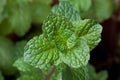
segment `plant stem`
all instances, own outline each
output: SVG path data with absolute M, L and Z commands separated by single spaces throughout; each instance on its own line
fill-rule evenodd
M 45 76 L 45 80 L 50 80 L 50 78 L 56 69 L 56 66 L 53 66 L 53 67 L 46 77 Z

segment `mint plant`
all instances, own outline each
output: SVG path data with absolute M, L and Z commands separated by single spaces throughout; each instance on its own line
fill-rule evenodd
M 44 21 L 42 27 L 42 29 L 43 33 L 37 36 L 36 36 L 29 41 L 27 43 L 24 49 L 24 60 L 27 65 L 32 66 L 41 70 L 41 73 L 43 73 L 43 75 L 49 75 L 49 73 L 52 69 L 56 69 L 55 70 L 52 76 L 48 78 L 51 80 L 68 80 L 67 75 L 71 75 L 70 78 L 71 76 L 70 80 L 88 80 L 87 67 L 86 67 L 88 63 L 90 56 L 90 51 L 96 47 L 100 41 L 101 39 L 100 40 L 102 30 L 102 26 L 95 21 L 90 19 L 81 20 L 80 16 L 79 16 L 78 12 L 69 2 L 65 1 L 61 1 L 59 4 L 52 8 L 51 12 L 50 13 Z M 65 74 L 67 69 L 70 73 Z M 24 69 L 26 70 L 28 68 L 18 68 L 20 69 Z M 18 63 L 20 61 L 19 59 Z M 45 78 L 45 77 L 46 76 L 42 77 Z M 17 66 L 20 67 L 22 66 Z M 49 79 L 44 79 L 47 80 Z

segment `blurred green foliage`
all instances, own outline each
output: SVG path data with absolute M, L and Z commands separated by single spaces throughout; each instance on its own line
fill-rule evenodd
M 35 68 L 27 63 L 25 63 L 23 59 L 24 47 L 25 46 L 29 37 L 29 35 L 33 37 L 35 34 L 40 33 L 40 29 L 42 23 L 43 25 L 43 21 L 49 13 L 51 9 L 51 6 L 52 0 L 0 0 L 0 80 L 4 80 L 4 75 L 9 75 L 9 76 L 13 75 L 18 77 L 17 80 L 44 80 L 46 74 L 45 74 L 39 69 Z M 74 8 L 79 11 L 80 17 L 73 15 L 73 16 L 77 18 L 71 18 L 72 23 L 76 25 L 75 20 L 79 20 L 87 18 L 91 18 L 96 20 L 97 21 L 101 22 L 111 17 L 116 8 L 115 1 L 116 0 L 59 0 L 62 1 L 68 1 L 74 6 L 76 6 Z M 63 80 L 67 80 L 69 78 L 72 80 L 75 79 L 75 80 L 79 80 L 79 75 L 85 76 L 86 77 L 81 77 L 82 80 L 90 78 L 88 79 L 91 80 L 106 80 L 108 76 L 107 72 L 105 71 L 103 71 L 96 73 L 94 66 L 88 65 L 88 70 L 85 70 L 84 72 L 84 68 L 78 69 L 66 68 L 65 69 L 62 73 L 55 75 L 54 73 L 52 79 L 53 80 L 57 79 L 54 77 L 63 75 L 64 76 Z M 25 34 L 30 31 L 30 29 L 32 26 L 32 24 L 39 25 L 37 29 L 33 32 L 29 32 L 31 33 L 27 35 Z M 17 35 L 20 39 L 21 40 L 12 41 L 12 38 L 7 36 L 10 35 L 13 34 Z M 70 73 L 71 76 L 69 77 L 67 73 Z M 65 13 L 59 13 L 59 14 L 63 15 Z M 67 16 L 69 18 L 70 16 L 68 15 L 64 15 Z M 57 15 L 59 11 L 59 9 L 58 12 L 56 12 Z M 120 17 L 117 19 L 120 20 Z M 34 28 L 36 27 L 34 26 L 33 26 Z M 56 70 L 59 71 L 59 69 Z M 85 74 L 88 73 L 88 75 Z M 52 12 L 55 13 L 54 11 Z M 54 72 L 57 73 L 59 72 Z
M 25 35 L 29 30 L 31 26 L 32 23 L 39 24 L 41 24 L 43 20 L 48 14 L 50 10 L 51 6 L 50 8 L 50 4 L 52 0 L 47 0 L 49 1 L 43 0 L 45 1 L 39 0 L 2 0 L 0 3 L 0 35 L 7 35 L 12 33 L 13 31 L 17 36 L 21 36 L 20 37 Z

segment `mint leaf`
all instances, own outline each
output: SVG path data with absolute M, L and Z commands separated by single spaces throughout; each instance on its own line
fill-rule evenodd
M 103 70 L 97 73 L 96 73 L 95 69 L 92 65 L 88 64 L 87 66 L 88 68 L 89 80 L 107 80 L 108 76 L 108 75 L 107 71 Z
M 17 59 L 13 65 L 19 69 L 17 70 L 19 70 L 21 75 L 19 75 L 21 76 L 16 79 L 19 80 L 42 80 L 40 79 L 44 80 L 43 79 L 45 75 L 44 76 L 41 70 L 36 68 L 25 62 L 24 61 L 23 57 L 22 57 L 18 59 Z
M 68 1 L 75 6 L 78 11 L 85 11 L 89 10 L 90 6 L 91 8 L 92 1 L 90 0 L 59 0 L 62 1 Z
M 43 30 L 43 34 L 39 36 L 37 36 L 30 40 L 25 47 L 24 58 L 24 60 L 33 66 L 38 67 L 36 68 L 44 69 L 49 67 L 50 70 L 51 66 L 52 66 L 56 65 L 57 67 L 60 63 L 64 63 L 66 64 L 70 67 L 74 68 L 78 68 L 82 66 L 84 66 L 88 63 L 89 57 L 90 49 L 92 50 L 100 41 L 100 36 L 102 29 L 101 25 L 100 25 L 93 20 L 88 19 L 84 20 L 80 20 L 82 21 L 78 24 L 74 25 L 73 24 L 68 18 L 63 15 L 55 14 L 51 12 L 48 16 L 43 23 L 42 30 Z
M 27 41 L 23 40 L 24 41 L 20 41 L 15 44 L 14 49 L 16 59 L 17 59 L 23 56 L 24 54 L 24 46 L 26 45 Z
M 51 66 L 52 65 L 56 65 L 60 63 L 60 61 L 57 61 L 59 58 L 58 52 L 56 48 L 55 47 L 54 43 L 52 41 L 48 41 L 46 38 L 45 39 L 43 35 L 39 35 L 41 36 L 37 36 L 30 40 L 25 47 L 24 60 L 37 68 L 43 69 L 42 68 Z
M 63 50 L 67 48 L 67 39 L 70 38 L 70 37 L 73 33 L 72 29 L 71 31 L 72 25 L 64 16 L 62 16 L 58 15 L 58 16 L 51 13 L 44 22 L 42 27 L 43 29 L 43 33 L 45 37 L 51 39 L 49 40 L 53 39 L 55 42 L 57 47 L 61 50 Z
M 64 63 L 68 64 L 69 66 L 76 67 L 80 67 L 82 65 L 86 65 L 89 59 L 89 49 L 86 43 L 86 41 L 85 43 L 82 39 L 78 41 L 78 43 L 76 43 L 77 41 L 77 37 L 74 34 L 71 29 L 72 29 L 72 24 L 63 17 L 58 15 L 59 16 L 51 15 L 53 14 L 49 15 L 47 19 L 43 22 L 47 22 L 43 24 L 43 33 L 49 38 L 53 39 L 55 41 L 57 48 L 61 51 L 63 52 L 60 52 L 61 59 L 62 59 Z M 84 49 L 83 47 L 84 45 Z M 82 57 L 83 55 L 83 59 Z
M 32 71 L 37 71 L 39 69 L 37 69 L 25 62 L 24 63 L 24 59 L 22 58 L 20 58 L 16 60 L 13 65 L 19 69 L 17 70 L 24 72 L 28 72 L 28 73 Z
M 78 24 L 79 23 L 81 19 L 78 12 L 77 11 L 73 6 L 73 4 L 72 6 L 69 2 L 65 1 L 63 1 L 58 4 L 60 5 L 57 5 L 52 8 L 52 12 L 55 14 L 64 16 L 74 25 Z
M 75 69 L 67 67 L 62 73 L 63 78 L 61 79 L 64 80 L 88 80 L 88 72 L 86 67 L 84 67 L 86 66 Z M 69 77 L 68 78 L 68 76 L 69 76 Z
M 97 23 L 93 20 L 87 19 L 84 20 L 83 19 L 77 27 L 76 27 L 75 31 L 78 36 L 86 41 L 89 46 L 91 50 L 95 47 L 97 46 L 95 45 L 99 45 L 97 44 L 101 41 L 100 36 L 101 38 L 102 26 L 101 25 Z
M 105 70 L 100 72 L 99 72 L 97 76 L 96 80 L 107 80 L 108 76 L 107 70 L 106 72 Z
M 65 51 L 60 55 L 64 63 L 65 63 L 71 67 L 76 68 L 80 67 L 87 64 L 89 59 L 89 48 L 85 41 L 82 39 L 79 40 L 78 38 L 78 41 L 75 46 L 69 49 L 68 49 Z

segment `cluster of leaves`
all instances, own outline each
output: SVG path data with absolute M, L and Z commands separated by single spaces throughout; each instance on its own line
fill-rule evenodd
M 94 15 L 94 10 L 92 10 L 97 6 L 97 2 L 96 5 L 94 2 L 94 8 L 92 3 L 95 1 L 87 0 L 68 0 L 70 1 L 65 0 L 61 0 L 59 4 L 54 6 L 50 12 L 50 4 L 52 0 L 1 0 L 0 3 L 0 72 L 0 80 L 4 79 L 1 73 L 1 72 L 6 75 L 17 75 L 17 69 L 19 70 L 20 74 L 20 76 L 16 79 L 19 80 L 44 80 L 49 73 L 55 68 L 56 69 L 50 78 L 50 80 L 106 80 L 107 76 L 107 72 L 101 72 L 97 74 L 93 68 L 92 66 L 92 70 L 89 64 L 88 66 L 88 62 L 90 57 L 90 51 L 96 47 L 100 41 L 101 33 L 102 29 L 101 25 L 96 22 L 96 21 L 89 19 L 82 20 L 81 18 L 85 18 L 91 16 L 91 14 Z M 36 36 L 28 42 L 26 40 L 14 43 L 10 40 L 6 38 L 2 37 L 9 34 L 14 33 L 18 36 L 25 36 L 26 32 L 28 32 L 30 28 L 32 23 L 39 24 L 43 23 L 42 28 L 43 33 L 40 35 Z M 101 20 L 106 19 L 112 14 L 113 10 L 108 7 L 112 6 L 110 0 L 105 0 L 106 2 L 108 1 L 105 13 L 108 14 L 108 17 L 101 17 L 101 14 L 98 16 L 100 17 L 92 16 L 92 17 L 99 21 L 103 21 Z M 105 2 L 102 0 L 95 0 L 99 2 Z M 101 9 L 100 11 L 102 12 L 98 12 L 99 13 L 103 14 Z M 90 15 L 88 15 L 90 10 L 91 10 Z M 87 2 L 87 6 L 82 4 L 86 4 Z M 108 11 L 110 10 L 111 12 Z M 25 45 L 25 50 L 24 48 Z
M 115 4 L 115 0 L 59 0 L 62 1 L 68 1 L 75 6 L 78 11 L 79 11 L 81 16 L 83 17 L 81 18 L 91 18 L 96 20 L 100 22 L 101 22 L 111 17 L 117 6 Z
M 47 18 L 44 21 L 42 27 L 43 33 L 40 35 L 35 37 L 29 41 L 27 43 L 25 47 L 24 54 L 24 58 L 22 57 L 15 62 L 14 66 L 17 66 L 19 70 L 23 72 L 18 80 L 30 79 L 31 78 L 31 80 L 34 79 L 38 78 L 40 79 L 44 79 L 46 74 L 47 75 L 50 72 L 52 68 L 56 67 L 56 69 L 54 73 L 51 77 L 51 80 L 68 80 L 68 75 L 71 75 L 70 80 L 88 80 L 89 76 L 87 69 L 87 65 L 89 60 L 90 54 L 89 54 L 92 49 L 96 46 L 97 46 L 101 39 L 100 40 L 102 28 L 100 24 L 99 24 L 93 20 L 89 19 L 81 20 L 81 19 L 78 12 L 75 9 L 70 3 L 65 1 L 61 1 L 59 4 L 59 5 L 54 6 L 51 11 Z M 35 74 L 33 75 L 33 71 L 35 71 Z M 31 77 L 30 77 L 28 76 L 32 75 Z
M 43 19 L 47 16 L 50 10 L 50 4 L 52 0 L 42 1 L 44 0 L 13 0 L 15 1 L 11 0 L 1 0 L 0 3 L 0 35 L 7 35 L 12 33 L 13 31 L 17 36 L 21 36 L 20 37 L 25 35 L 26 33 L 27 32 L 28 32 L 30 28 L 32 23 L 38 24 L 42 23 Z

